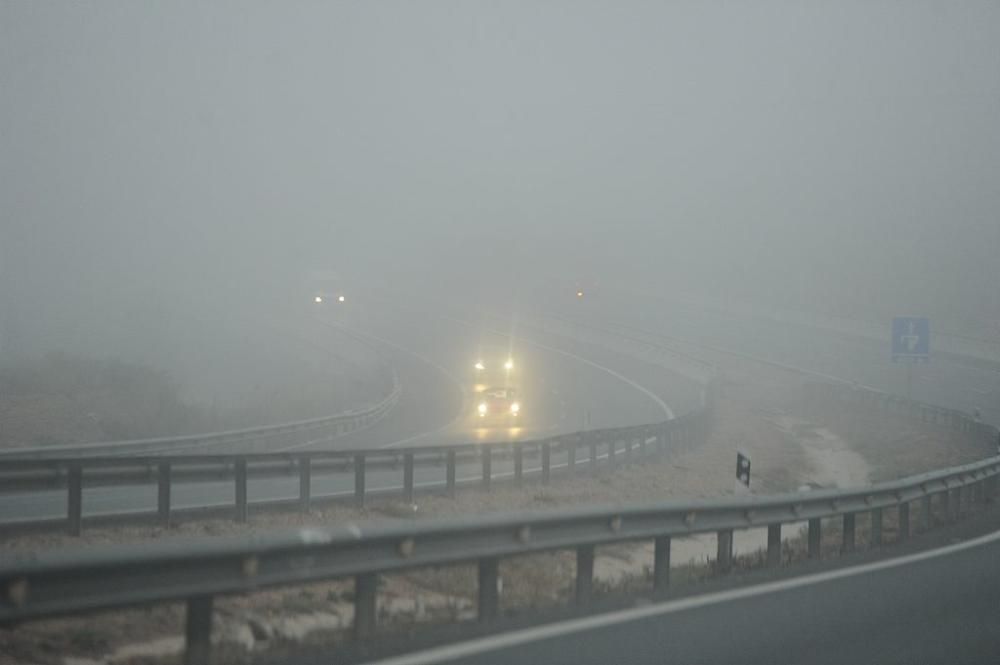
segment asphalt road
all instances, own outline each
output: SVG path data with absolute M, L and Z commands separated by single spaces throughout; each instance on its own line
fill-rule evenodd
M 834 376 L 900 395 L 910 394 L 913 399 L 970 413 L 978 408 L 986 422 L 1000 423 L 1000 370 L 993 364 L 935 351 L 931 341 L 931 362 L 910 367 L 891 362 L 888 338 L 884 342 L 805 325 L 779 322 L 764 317 L 735 316 L 712 308 L 681 304 L 665 300 L 633 302 L 626 296 L 596 296 L 580 302 L 546 302 L 544 308 L 571 317 L 601 325 L 624 325 L 747 354 Z
M 1000 663 L 1000 531 L 977 540 L 899 558 L 826 571 L 789 579 L 530 628 L 381 661 L 385 665 L 467 664 L 504 665 L 515 663 L 557 665 L 633 663 L 722 665 L 792 663 L 815 665 L 839 664 Z
M 674 404 L 685 410 L 696 404 L 698 388 L 670 372 L 607 350 L 535 333 L 529 339 L 513 330 L 498 330 L 485 324 L 379 306 L 320 312 L 314 324 L 321 327 L 344 326 L 364 334 L 395 366 L 402 386 L 398 404 L 381 420 L 369 428 L 310 446 L 296 445 L 295 450 L 322 449 L 371 449 L 535 439 L 589 429 L 659 422 L 667 418 Z M 482 422 L 474 410 L 472 364 L 483 349 L 511 348 L 521 388 L 522 412 L 514 422 Z M 84 487 L 84 516 L 155 510 L 156 492 L 155 486 Z M 63 517 L 67 508 L 64 489 L 41 493 L 5 495 L 0 503 L 0 523 Z M 176 509 L 232 505 L 235 491 L 231 482 L 175 484 L 171 503 Z M 251 502 L 296 498 L 298 491 L 297 477 L 250 479 L 247 491 Z M 315 497 L 353 494 L 353 475 L 349 473 L 314 477 L 311 488 Z M 371 470 L 367 475 L 368 490 L 399 488 L 402 470 Z M 444 481 L 444 468 L 416 468 L 416 486 L 441 485 Z M 481 471 L 475 464 L 458 468 L 459 480 L 476 477 Z M 494 463 L 495 476 L 512 473 L 509 463 Z M 211 452 L 237 452 L 236 448 Z M 565 462 L 557 456 L 553 464 Z

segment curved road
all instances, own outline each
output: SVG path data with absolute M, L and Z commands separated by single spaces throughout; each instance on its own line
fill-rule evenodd
M 1000 422 L 1000 371 L 994 363 L 935 351 L 932 343 L 930 363 L 913 366 L 908 388 L 906 365 L 891 363 L 888 338 L 883 342 L 851 334 L 800 324 L 780 322 L 762 316 L 752 317 L 730 314 L 715 308 L 678 303 L 664 299 L 635 301 L 624 294 L 570 302 L 565 299 L 540 303 L 541 307 L 583 321 L 606 326 L 610 323 L 627 325 L 703 345 L 709 345 L 852 381 L 881 390 L 903 395 L 909 390 L 912 399 L 971 413 L 978 408 L 987 422 Z
M 399 402 L 382 420 L 367 429 L 311 445 L 295 445 L 293 449 L 361 449 L 535 439 L 589 429 L 664 421 L 674 403 L 688 409 L 696 403 L 698 390 L 673 373 L 607 350 L 535 333 L 529 338 L 481 324 L 428 314 L 419 316 L 387 306 L 324 311 L 316 324 L 356 330 L 376 343 L 395 365 L 402 386 Z M 511 348 L 522 379 L 522 413 L 516 426 L 480 424 L 468 395 L 472 381 L 471 366 L 480 348 Z M 156 504 L 155 486 L 84 488 L 84 515 L 153 511 Z M 25 495 L 6 495 L 0 503 L 0 522 L 63 517 L 66 509 L 65 490 Z M 172 504 L 176 509 L 233 505 L 232 481 L 178 484 L 172 490 Z M 250 502 L 297 497 L 297 477 L 250 479 L 248 490 Z M 353 477 L 348 474 L 313 477 L 312 490 L 316 497 L 353 493 Z M 400 471 L 370 470 L 366 485 L 371 491 L 399 486 Z M 416 485 L 442 483 L 443 470 L 416 468 Z M 505 466 L 496 464 L 494 474 L 505 473 Z M 478 470 L 459 470 L 459 479 Z

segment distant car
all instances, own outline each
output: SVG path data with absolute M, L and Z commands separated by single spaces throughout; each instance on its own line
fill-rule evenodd
M 516 418 L 520 413 L 521 405 L 517 391 L 511 387 L 488 387 L 477 394 L 477 413 L 480 418 L 485 420 L 506 419 Z

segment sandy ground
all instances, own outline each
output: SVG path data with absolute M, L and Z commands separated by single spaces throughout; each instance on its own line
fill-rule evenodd
M 832 413 L 810 420 L 800 409 L 801 377 L 748 361 L 727 361 L 710 439 L 694 450 L 677 452 L 660 461 L 602 471 L 598 476 L 554 477 L 552 484 L 495 484 L 492 491 L 463 490 L 455 500 L 440 496 L 422 496 L 416 508 L 395 500 L 377 501 L 362 511 L 336 505 L 309 513 L 261 513 L 244 526 L 220 519 L 185 523 L 167 530 L 156 527 L 90 529 L 79 539 L 56 533 L 5 539 L 0 545 L 9 553 L 25 554 L 50 548 L 204 535 L 234 535 L 280 526 L 319 526 L 401 518 L 424 519 L 498 511 L 530 511 L 587 503 L 615 504 L 681 497 L 716 497 L 748 492 L 768 494 L 805 488 L 854 486 L 901 475 L 977 459 L 984 454 L 979 444 L 948 431 L 878 414 Z M 179 606 L 160 607 L 38 623 L 0 632 L 0 664 L 176 662 L 183 614 Z M 352 583 L 349 579 L 218 600 L 216 620 L 224 661 L 247 661 L 253 653 L 300 641 L 339 639 L 351 622 Z M 380 588 L 380 616 L 391 630 L 424 621 L 455 621 L 474 617 L 475 571 L 470 566 L 386 576 Z M 571 597 L 575 565 L 572 553 L 558 552 L 503 561 L 501 569 L 503 607 L 523 609 L 565 602 Z M 622 588 L 648 581 L 653 559 L 652 544 L 600 547 L 595 563 L 595 583 L 598 589 Z M 711 535 L 673 541 L 672 565 L 680 568 L 715 557 L 715 537 Z M 766 544 L 763 528 L 735 534 L 735 553 L 755 552 Z M 733 479 L 737 448 L 751 455 L 753 480 L 749 491 Z

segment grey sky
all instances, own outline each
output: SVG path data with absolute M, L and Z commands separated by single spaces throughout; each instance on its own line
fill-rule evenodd
M 276 289 L 310 267 L 334 267 L 359 279 L 382 269 L 434 279 L 494 268 L 525 274 L 628 276 L 649 287 L 728 290 L 857 305 L 858 293 L 869 294 L 879 316 L 893 307 L 965 317 L 986 306 L 986 319 L 1000 318 L 996 284 L 1000 260 L 1000 3 L 994 2 L 351 2 L 0 2 L 0 227 L 7 323 L 32 339 L 34 326 L 75 325 L 89 316 L 155 328 L 176 309 L 219 296 Z

